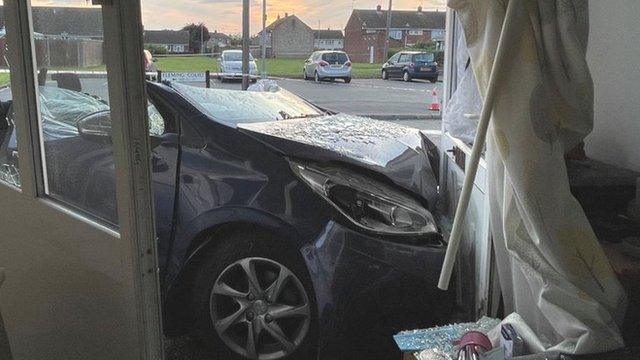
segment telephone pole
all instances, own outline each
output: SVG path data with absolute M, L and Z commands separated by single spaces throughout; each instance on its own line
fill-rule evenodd
M 389 4 L 387 16 L 386 34 L 386 38 L 384 44 L 383 61 L 386 61 L 388 57 L 389 48 L 390 42 L 390 32 L 392 17 L 392 0 L 389 0 Z
M 262 0 L 263 10 L 262 8 L 263 13 L 262 18 L 262 34 L 261 38 L 262 46 L 262 63 L 261 65 L 262 79 L 267 79 L 267 67 L 266 63 L 267 41 L 266 27 L 267 15 L 267 7 L 266 0 Z
M 243 30 L 242 45 L 242 89 L 246 91 L 249 87 L 250 81 L 250 62 L 249 64 L 250 55 L 250 0 L 243 0 L 243 22 L 242 26 Z

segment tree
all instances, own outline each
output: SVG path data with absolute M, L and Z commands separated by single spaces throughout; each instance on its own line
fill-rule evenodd
M 184 31 L 188 31 L 190 35 L 189 44 L 190 49 L 195 53 L 201 53 L 202 44 L 207 42 L 211 38 L 208 28 L 202 23 L 197 24 L 191 23 L 184 26 L 182 30 Z M 203 40 L 202 35 L 204 38 Z

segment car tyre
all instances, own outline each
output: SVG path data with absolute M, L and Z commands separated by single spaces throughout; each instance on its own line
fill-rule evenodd
M 314 79 L 316 83 L 320 83 L 323 79 L 322 79 L 317 71 L 316 71 L 314 75 Z
M 382 70 L 382 79 L 384 80 L 388 80 L 389 78 L 386 70 Z
M 309 77 L 305 68 L 303 71 L 303 78 L 305 81 L 309 80 Z
M 307 359 L 315 358 L 317 314 L 313 287 L 306 267 L 297 250 L 275 238 L 256 231 L 239 231 L 223 235 L 225 239 L 202 257 L 201 264 L 194 279 L 192 291 L 192 306 L 198 338 L 212 353 L 216 359 L 248 359 L 267 358 L 280 360 Z M 275 307 L 283 316 L 286 306 L 293 307 L 297 314 L 284 317 L 275 317 Z M 253 273 L 253 279 L 263 293 L 252 294 L 248 273 Z M 256 353 L 249 353 L 249 335 L 259 342 Z M 236 321 L 220 334 L 221 329 L 233 315 Z M 279 293 L 268 292 L 282 279 Z M 256 322 L 260 330 L 258 336 L 249 334 L 250 329 L 256 329 Z M 278 336 L 283 334 L 286 340 L 277 341 Z M 230 315 L 219 310 L 229 310 Z M 248 338 L 234 339 L 243 335 Z M 272 295 L 275 302 L 270 301 Z M 243 289 L 240 284 L 245 284 Z
M 431 78 L 428 80 L 432 83 L 437 83 L 438 79 L 439 78 Z
M 345 77 L 344 82 L 347 84 L 351 83 L 352 79 L 353 78 L 348 77 L 350 78 L 346 78 Z
M 404 71 L 403 76 L 403 81 L 406 82 L 411 82 L 412 80 L 410 75 L 408 71 Z

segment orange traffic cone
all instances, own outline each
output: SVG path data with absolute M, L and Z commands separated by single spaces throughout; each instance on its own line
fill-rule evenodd
M 441 108 L 437 92 L 435 88 L 434 88 L 431 93 L 432 97 L 432 101 L 429 106 L 429 110 L 432 111 L 439 111 L 442 109 Z

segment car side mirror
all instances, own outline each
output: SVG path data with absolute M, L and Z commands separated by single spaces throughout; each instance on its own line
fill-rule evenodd
M 102 143 L 111 143 L 112 129 L 110 112 L 108 110 L 92 114 L 78 121 L 77 126 L 78 131 L 81 137 L 90 141 Z

